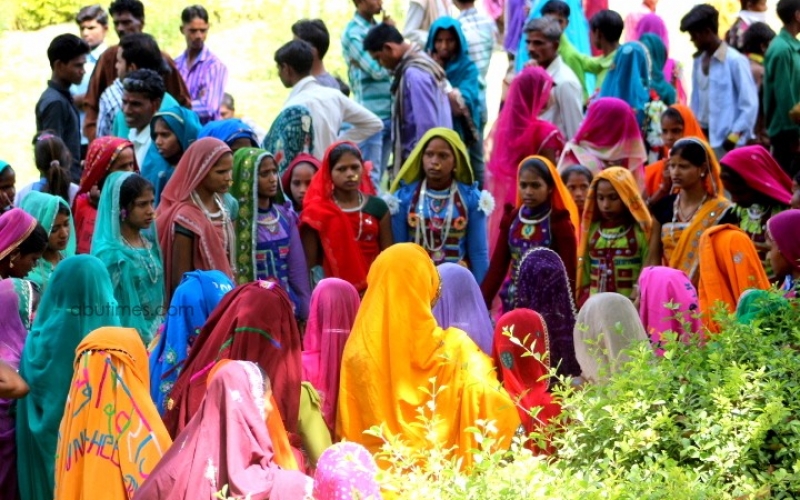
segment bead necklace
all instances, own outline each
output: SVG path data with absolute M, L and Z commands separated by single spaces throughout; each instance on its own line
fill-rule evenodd
M 598 232 L 602 238 L 609 241 L 613 241 L 625 237 L 628 233 L 631 230 L 632 226 L 628 226 L 628 227 L 618 232 L 604 232 L 602 228 L 598 228 Z
M 270 234 L 277 234 L 279 227 L 280 213 L 276 210 L 273 204 L 264 214 L 262 218 L 257 216 L 256 221 L 258 225 L 266 227 Z M 275 215 L 271 217 L 269 216 L 273 211 L 274 209 Z
M 420 195 L 417 208 L 417 212 L 419 221 L 416 227 L 415 242 L 434 254 L 439 255 L 444 247 L 449 236 L 454 216 L 455 200 L 455 195 L 457 188 L 455 179 L 451 184 L 447 194 L 429 193 L 427 189 L 427 179 L 423 179 L 420 189 Z M 431 228 L 427 232 L 424 208 L 427 196 L 438 199 L 447 198 L 447 212 L 443 223 L 437 229 L 431 221 Z M 435 229 L 439 230 L 441 234 L 441 242 L 438 248 L 435 244 Z
M 347 213 L 351 213 L 358 212 L 359 216 L 359 227 L 358 232 L 354 240 L 359 242 L 362 236 L 363 228 L 363 209 L 365 202 L 363 195 L 359 190 L 358 195 L 358 203 L 356 207 L 347 208 L 342 207 L 338 199 L 334 195 L 333 198 L 334 202 L 339 208 L 342 212 Z
M 539 218 L 533 219 L 528 219 L 523 216 L 523 206 L 518 211 L 518 220 L 523 226 L 521 230 L 521 234 L 526 238 L 530 238 L 534 234 L 536 226 L 540 224 L 546 220 L 550 217 L 552 212 L 552 208 L 548 210 L 544 215 Z
M 199 207 L 213 226 L 220 226 L 223 228 L 222 233 L 222 244 L 228 257 L 231 269 L 235 271 L 236 267 L 236 260 L 234 252 L 234 248 L 231 243 L 234 241 L 233 226 L 228 211 L 225 207 L 219 195 L 214 192 L 213 199 L 219 210 L 215 212 L 210 212 L 202 202 L 197 191 L 192 191 L 191 196 L 192 201 Z
M 708 198 L 708 194 L 706 193 L 699 204 L 695 208 L 688 217 L 683 214 L 680 209 L 680 191 L 676 196 L 673 206 L 673 212 L 672 223 L 670 229 L 670 238 L 674 240 L 674 230 L 675 226 L 679 221 L 687 223 L 691 221 L 703 205 L 704 205 Z
M 151 252 L 152 245 L 139 233 L 138 235 L 141 247 L 134 247 L 129 240 L 122 235 L 120 237 L 126 246 L 133 250 L 142 267 L 144 267 L 152 284 L 156 284 L 160 275 L 157 262 Z M 141 252 L 138 250 L 145 250 L 147 254 L 147 258 L 143 257 Z

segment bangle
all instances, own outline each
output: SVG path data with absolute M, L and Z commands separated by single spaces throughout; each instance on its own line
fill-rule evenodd
M 740 134 L 733 132 L 727 136 L 727 140 L 733 143 L 733 144 L 737 144 L 738 143 L 740 138 Z

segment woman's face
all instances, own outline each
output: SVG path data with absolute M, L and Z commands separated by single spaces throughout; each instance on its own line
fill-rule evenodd
M 610 182 L 606 180 L 598 180 L 595 191 L 596 203 L 599 212 L 603 221 L 619 221 L 626 211 L 626 207 L 619 195 Z
M 523 206 L 529 209 L 534 209 L 538 207 L 549 200 L 552 190 L 534 168 L 523 168 L 519 174 L 518 185 L 519 193 Z
M 121 150 L 108 169 L 109 173 L 118 172 L 133 172 L 135 169 L 135 155 L 132 147 L 127 147 Z
M 278 193 L 278 182 L 277 165 L 272 157 L 267 156 L 263 158 L 259 165 L 258 176 L 258 196 L 261 197 L 274 198 Z
M 125 222 L 131 227 L 138 230 L 148 229 L 151 225 L 155 217 L 155 205 L 154 193 L 152 189 L 146 189 L 139 197 L 135 198 L 128 208 L 128 214 Z
M 50 232 L 48 244 L 48 250 L 61 251 L 66 249 L 69 240 L 70 232 L 70 216 L 58 213 L 56 217 Z
M 352 153 L 345 152 L 332 167 L 331 174 L 333 183 L 336 188 L 342 191 L 358 191 L 363 167 L 361 160 Z
M 768 256 L 774 275 L 780 279 L 792 274 L 792 265 L 780 252 L 777 245 L 771 237 L 768 231 L 766 234 L 766 241 L 769 246 Z
M 450 145 L 444 140 L 440 138 L 432 138 L 424 148 L 422 161 L 425 175 L 429 185 L 436 188 L 442 188 L 446 187 L 452 182 L 455 165 L 455 155 Z
M 223 194 L 228 191 L 232 180 L 232 175 L 233 155 L 230 153 L 224 153 L 202 181 L 201 186 L 207 191 L 212 193 Z
M 703 180 L 703 172 L 708 170 L 707 163 L 700 167 L 694 165 L 679 155 L 681 154 L 675 154 L 670 157 L 669 162 L 669 172 L 673 187 L 686 190 L 694 187 Z
M 292 197 L 298 205 L 302 205 L 303 200 L 313 177 L 316 172 L 315 168 L 310 163 L 302 162 L 295 166 L 292 172 L 290 182 L 290 188 Z
M 9 273 L 10 277 L 22 279 L 26 278 L 31 271 L 36 266 L 39 259 L 42 258 L 43 252 L 39 252 L 26 254 L 22 254 L 17 250 L 11 253 L 10 261 L 14 267 L 9 269 Z
M 175 158 L 182 153 L 181 145 L 177 137 L 173 132 L 166 124 L 163 119 L 156 120 L 154 131 L 156 137 L 155 140 L 156 147 L 160 155 L 165 159 Z
M 661 121 L 661 129 L 662 127 L 661 137 L 665 147 L 670 150 L 677 141 L 683 137 L 684 133 L 684 124 L 670 116 L 662 116 Z
M 14 170 L 10 167 L 6 167 L 0 176 L 0 209 L 13 205 L 16 192 L 15 189 L 16 176 Z
M 566 186 L 569 192 L 579 209 L 582 211 L 587 197 L 590 185 L 590 181 L 585 175 L 577 173 L 572 173 L 567 180 Z

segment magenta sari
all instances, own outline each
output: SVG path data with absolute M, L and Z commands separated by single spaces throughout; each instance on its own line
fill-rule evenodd
M 658 353 L 664 352 L 657 347 L 661 341 L 663 333 L 670 331 L 676 334 L 681 341 L 687 342 L 692 335 L 701 333 L 702 323 L 699 313 L 699 301 L 697 291 L 689 279 L 682 271 L 662 266 L 651 266 L 643 269 L 639 277 L 640 299 L 639 314 L 646 331 Z

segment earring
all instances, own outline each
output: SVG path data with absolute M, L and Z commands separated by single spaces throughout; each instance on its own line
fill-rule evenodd
M 126 209 L 121 209 L 120 212 L 120 220 L 123 221 L 127 219 L 127 216 L 128 214 Z

